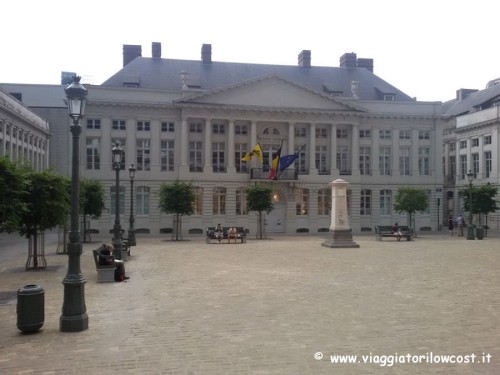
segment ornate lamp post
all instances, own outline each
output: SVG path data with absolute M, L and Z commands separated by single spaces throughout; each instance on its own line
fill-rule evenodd
M 472 191 L 472 187 L 473 187 L 472 183 L 474 176 L 474 175 L 470 169 L 467 174 L 467 178 L 469 182 L 469 221 L 467 229 L 467 240 L 474 240 L 475 238 L 473 224 L 473 210 Z
M 67 99 L 67 104 L 72 123 L 70 130 L 72 134 L 72 168 L 71 191 L 71 225 L 69 235 L 68 252 L 68 268 L 67 273 L 63 281 L 64 289 L 64 297 L 62 309 L 62 314 L 60 317 L 60 331 L 65 332 L 76 332 L 88 329 L 88 316 L 86 312 L 85 297 L 84 288 L 86 281 L 85 277 L 81 274 L 80 257 L 82 253 L 82 246 L 79 225 L 79 138 L 81 131 L 80 120 L 84 115 L 86 99 L 88 92 L 86 88 L 80 84 L 80 77 L 75 76 L 72 83 L 64 89 Z
M 129 246 L 136 246 L 136 242 L 134 224 L 134 193 L 133 186 L 135 173 L 136 169 L 134 164 L 131 164 L 129 168 L 130 184 L 131 188 L 130 189 L 130 208 L 129 229 L 128 234 Z
M 114 234 L 113 243 L 114 249 L 113 254 L 116 259 L 122 259 L 122 237 L 120 219 L 120 188 L 119 173 L 121 168 L 121 164 L 124 154 L 124 150 L 121 148 L 119 143 L 116 143 L 112 149 L 113 165 L 114 169 L 116 173 L 115 196 L 115 213 Z

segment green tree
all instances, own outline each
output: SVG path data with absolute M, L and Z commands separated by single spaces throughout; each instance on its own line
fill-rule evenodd
M 482 215 L 484 214 L 486 217 L 486 226 L 487 224 L 487 215 L 494 212 L 498 209 L 495 197 L 496 197 L 498 191 L 497 187 L 490 184 L 485 184 L 487 185 L 475 186 L 472 187 L 472 214 L 479 214 L 479 225 L 482 225 Z M 460 189 L 462 193 L 464 197 L 464 209 L 466 212 L 470 212 L 470 188 Z
M 82 179 L 80 182 L 80 211 L 83 221 L 83 234 L 84 242 L 86 242 L 87 237 L 87 233 L 90 229 L 90 219 L 96 219 L 100 217 L 105 207 L 105 193 L 103 185 L 99 181 L 86 179 Z
M 23 214 L 26 210 L 26 205 L 24 200 L 26 180 L 22 168 L 7 158 L 3 157 L 0 160 L 0 232 L 6 232 L 10 233 L 17 230 L 19 228 Z
M 409 216 L 409 221 L 408 226 L 411 227 L 412 217 L 416 212 L 420 212 L 426 210 L 428 206 L 428 195 L 426 190 L 418 188 L 408 187 L 403 187 L 399 189 L 397 194 L 395 198 L 394 209 L 399 213 L 407 213 Z
M 268 187 L 260 185 L 254 185 L 246 188 L 247 198 L 247 207 L 249 211 L 258 211 L 258 219 L 257 238 L 263 239 L 264 229 L 264 221 L 263 212 L 269 213 L 273 209 L 272 196 L 272 189 Z
M 20 225 L 18 227 L 19 234 L 28 238 L 33 238 L 33 253 L 34 259 L 33 268 L 38 269 L 38 233 L 51 229 L 59 225 L 63 225 L 66 221 L 70 211 L 70 198 L 69 194 L 70 190 L 70 180 L 63 176 L 48 170 L 40 172 L 26 169 L 26 184 L 24 200 L 27 209 L 22 212 Z
M 179 240 L 181 227 L 181 215 L 190 215 L 194 212 L 195 192 L 195 188 L 192 184 L 179 181 L 177 181 L 169 184 L 163 183 L 160 187 L 160 204 L 159 204 L 161 212 L 175 214 L 176 219 L 175 232 L 175 240 Z

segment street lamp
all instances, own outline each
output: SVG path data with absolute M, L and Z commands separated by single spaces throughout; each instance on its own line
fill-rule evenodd
M 466 176 L 469 182 L 469 224 L 467 228 L 467 240 L 473 240 L 475 239 L 473 223 L 473 211 L 472 190 L 472 183 L 474 176 L 474 175 L 470 169 Z
M 64 289 L 64 298 L 60 320 L 60 331 L 65 332 L 78 332 L 88 329 L 88 316 L 86 311 L 84 287 L 86 282 L 86 278 L 82 275 L 80 265 L 80 257 L 82 253 L 82 246 L 79 225 L 79 150 L 79 138 L 81 131 L 80 120 L 84 115 L 86 99 L 88 92 L 86 88 L 80 84 L 81 77 L 74 76 L 71 84 L 65 88 L 66 102 L 72 122 L 70 129 L 72 136 L 72 168 L 71 191 L 71 225 L 69 235 L 68 252 L 68 268 L 67 273 L 63 281 Z
M 124 154 L 124 150 L 121 148 L 119 143 L 117 142 L 114 146 L 112 150 L 113 163 L 114 169 L 116 173 L 115 196 L 115 215 L 114 234 L 113 243 L 114 249 L 113 254 L 115 258 L 121 260 L 122 258 L 122 238 L 120 220 L 120 199 L 119 173 L 121 168 L 121 164 Z
M 133 196 L 134 198 L 134 193 L 133 186 L 136 169 L 134 164 L 131 164 L 129 168 L 130 184 L 130 208 L 129 229 L 128 236 L 129 246 L 136 246 L 136 242 L 134 224 L 134 204 L 133 206 L 134 201 Z

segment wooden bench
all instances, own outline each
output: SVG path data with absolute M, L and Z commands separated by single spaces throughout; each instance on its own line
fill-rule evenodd
M 392 226 L 375 226 L 375 232 L 377 239 L 378 240 L 382 240 L 383 237 L 389 237 L 396 238 L 396 237 L 392 231 Z M 399 228 L 402 234 L 401 237 L 405 237 L 407 241 L 411 241 L 412 239 L 412 233 L 411 229 L 407 226 L 399 226 Z
M 235 242 L 239 241 L 242 243 L 246 243 L 246 235 L 247 233 L 246 228 L 242 227 L 235 227 L 237 232 L 236 235 Z M 206 230 L 206 244 L 211 243 L 212 240 L 218 241 L 218 239 L 215 234 L 215 227 L 208 227 Z M 223 227 L 223 237 L 221 241 L 224 240 L 228 240 L 228 231 L 230 227 Z
M 115 282 L 115 268 L 116 268 L 114 264 L 107 265 L 99 265 L 100 251 L 105 247 L 101 246 L 100 248 L 93 250 L 93 256 L 95 263 L 97 274 L 97 282 Z M 112 257 L 114 263 L 114 258 L 112 255 L 108 257 Z

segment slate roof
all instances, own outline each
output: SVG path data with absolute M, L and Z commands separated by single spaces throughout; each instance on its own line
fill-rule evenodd
M 123 87 L 125 82 L 138 83 L 140 88 L 163 90 L 181 91 L 182 86 L 180 73 L 185 72 L 189 73 L 188 85 L 203 90 L 211 90 L 236 84 L 272 74 L 317 92 L 330 94 L 334 92 L 341 92 L 343 97 L 351 97 L 351 81 L 359 81 L 358 96 L 360 100 L 383 100 L 383 94 L 395 94 L 395 101 L 414 101 L 414 99 L 377 76 L 365 68 L 329 67 L 313 66 L 307 69 L 299 66 L 220 62 L 203 63 L 199 60 L 184 60 L 159 58 L 137 57 L 101 85 L 106 86 Z
M 445 114 L 449 116 L 454 117 L 471 113 L 478 111 L 476 110 L 485 109 L 491 107 L 495 101 L 500 101 L 500 84 L 496 84 L 483 90 L 477 91 L 470 94 L 462 100 L 455 99 L 448 101 L 443 104 Z

